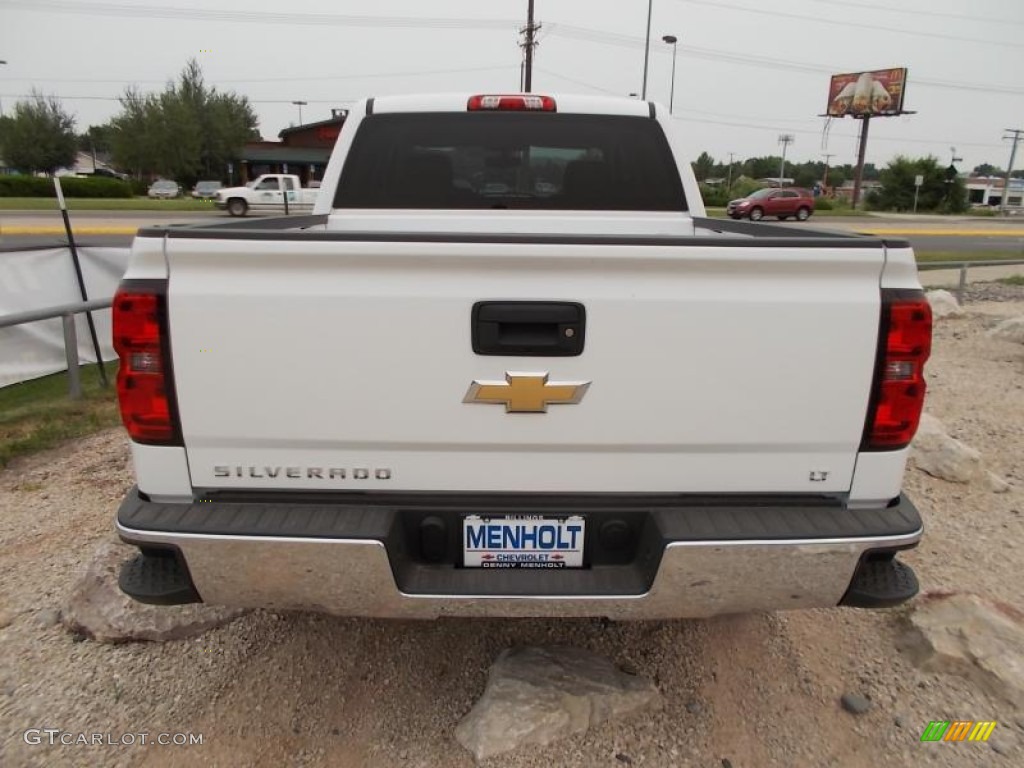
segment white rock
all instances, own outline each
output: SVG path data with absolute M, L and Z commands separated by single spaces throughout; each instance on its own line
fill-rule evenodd
M 994 328 L 988 331 L 988 336 L 1013 342 L 1024 344 L 1024 316 L 1017 317 L 1008 319 L 1000 323 Z
M 912 444 L 911 456 L 916 466 L 923 471 L 935 477 L 955 482 L 967 483 L 982 476 L 983 470 L 980 453 L 974 449 L 948 435 L 942 422 L 927 414 L 922 414 L 919 428 Z
M 955 296 L 947 290 L 940 289 L 927 292 L 926 297 L 932 309 L 933 316 L 938 318 L 953 317 L 962 317 L 964 314 Z
M 90 636 L 97 641 L 113 643 L 134 640 L 166 641 L 190 637 L 224 624 L 243 614 L 245 610 L 196 604 L 177 606 L 159 606 L 142 604 L 125 595 L 118 587 L 118 577 L 122 563 L 138 554 L 138 549 L 116 542 L 105 542 L 97 550 L 85 573 L 73 587 L 61 615 L 67 629 Z
M 558 739 L 581 733 L 613 717 L 620 716 L 651 706 L 660 706 L 661 698 L 653 684 L 642 678 L 629 675 L 618 669 L 608 660 L 584 650 L 561 647 L 548 648 L 525 647 L 504 650 L 490 669 L 486 691 L 455 729 L 456 738 L 478 761 L 527 745 L 546 745 Z
M 1004 493 L 1010 490 L 1010 484 L 1005 480 L 992 472 L 986 472 L 986 481 L 991 491 L 995 493 Z
M 901 647 L 919 667 L 928 671 L 958 674 L 970 680 L 989 693 L 1005 699 L 1019 708 L 1024 705 L 1024 618 L 1015 609 L 998 605 L 971 593 L 924 597 L 917 601 L 909 617 L 911 629 L 902 639 Z

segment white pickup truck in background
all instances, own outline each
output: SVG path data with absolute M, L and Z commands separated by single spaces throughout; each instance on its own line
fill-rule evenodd
M 303 189 L 298 175 L 284 174 L 264 174 L 244 186 L 218 189 L 213 200 L 216 207 L 227 211 L 233 216 L 246 216 L 249 212 L 258 213 L 275 213 L 282 214 L 311 213 L 317 198 L 319 189 Z
M 351 111 L 334 150 L 312 216 L 140 230 L 113 310 L 121 408 L 138 479 L 117 513 L 118 534 L 141 551 L 121 572 L 121 589 L 141 601 L 297 608 L 366 616 L 591 616 L 660 618 L 827 606 L 880 607 L 906 601 L 918 591 L 914 574 L 895 554 L 918 544 L 921 519 L 900 485 L 923 403 L 932 318 L 906 241 L 707 218 L 679 129 L 659 105 L 629 99 L 515 94 L 370 98 Z

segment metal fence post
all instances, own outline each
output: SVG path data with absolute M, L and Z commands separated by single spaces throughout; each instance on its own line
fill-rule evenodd
M 75 315 L 69 312 L 62 315 L 63 333 L 69 380 L 69 395 L 71 399 L 80 399 L 82 395 L 78 350 L 77 330 L 75 320 Z
M 959 285 L 957 291 L 957 302 L 963 304 L 964 295 L 967 285 L 967 275 L 968 263 L 965 262 L 960 265 Z

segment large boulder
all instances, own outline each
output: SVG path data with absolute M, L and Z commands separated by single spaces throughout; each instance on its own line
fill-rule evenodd
M 61 618 L 68 629 L 88 636 L 100 642 L 114 643 L 136 640 L 162 641 L 188 638 L 229 622 L 243 614 L 246 610 L 195 604 L 176 606 L 158 606 L 142 604 L 125 595 L 118 587 L 118 576 L 123 563 L 137 554 L 137 549 L 117 542 L 105 542 L 97 550 L 86 571 L 74 586 L 61 612 Z
M 645 679 L 622 672 L 606 659 L 584 650 L 562 647 L 522 647 L 503 651 L 490 669 L 487 686 L 483 695 L 456 728 L 455 736 L 479 761 L 526 745 L 543 746 L 561 738 L 580 733 L 609 719 L 661 704 L 660 696 L 653 684 Z
M 933 316 L 937 318 L 956 317 L 962 317 L 964 313 L 958 301 L 954 295 L 947 290 L 939 289 L 926 292 L 926 297 L 932 309 Z
M 928 671 L 956 674 L 964 677 L 991 694 L 1004 699 L 1019 707 L 1024 706 L 1024 616 L 1014 608 L 994 603 L 974 594 L 951 594 L 947 595 L 928 595 L 916 601 L 909 616 L 910 628 L 901 641 L 902 650 L 920 667 Z
M 920 424 L 912 445 L 911 457 L 915 465 L 923 471 L 935 477 L 954 482 L 967 483 L 984 476 L 980 452 L 948 435 L 942 422 L 927 414 L 922 414 Z
M 1013 342 L 1024 344 L 1024 316 L 1017 317 L 1008 319 L 1000 323 L 995 327 L 987 332 L 990 337 L 991 337 Z

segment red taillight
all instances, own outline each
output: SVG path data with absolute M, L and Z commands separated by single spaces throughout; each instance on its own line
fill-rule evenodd
M 551 97 L 526 94 L 514 94 L 512 95 L 476 95 L 469 98 L 467 106 L 467 111 L 535 111 L 556 112 L 556 101 Z
M 164 339 L 165 307 L 162 293 L 136 291 L 129 285 L 118 290 L 113 301 L 113 343 L 120 360 L 117 384 L 121 414 L 125 426 L 133 441 L 150 444 L 174 444 L 177 440 L 177 430 L 169 396 Z
M 869 450 L 897 450 L 909 444 L 917 430 L 923 405 L 926 388 L 923 370 L 930 353 L 932 329 L 932 315 L 930 306 L 921 291 L 882 291 L 882 332 L 880 343 L 884 345 L 880 355 L 872 401 L 873 408 L 867 429 L 865 448 Z

